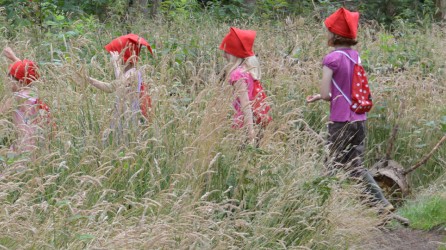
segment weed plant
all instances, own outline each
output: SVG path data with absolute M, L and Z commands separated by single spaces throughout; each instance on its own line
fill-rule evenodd
M 88 85 L 76 72 L 85 72 L 98 79 L 112 80 L 113 74 L 104 45 L 113 38 L 122 34 L 124 29 L 119 23 L 100 23 L 89 18 L 88 29 L 76 22 L 65 31 L 77 29 L 77 33 L 47 33 L 32 37 L 37 31 L 31 27 L 19 28 L 13 37 L 0 36 L 0 47 L 12 46 L 20 56 L 37 60 L 44 80 L 35 83 L 42 98 L 49 103 L 58 126 L 54 139 L 40 146 L 37 159 L 23 162 L 9 156 L 9 147 L 14 138 L 13 127 L 7 114 L 0 114 L 1 147 L 0 154 L 2 162 L 0 182 L 0 246 L 13 249 L 56 248 L 169 249 L 186 248 L 215 249 L 267 249 L 290 248 L 337 249 L 357 245 L 365 238 L 372 237 L 379 222 L 374 211 L 362 204 L 357 188 L 342 176 L 326 177 L 323 165 L 326 152 L 324 141 L 329 108 L 327 103 L 305 104 L 305 97 L 318 90 L 322 57 L 331 49 L 326 46 L 325 30 L 311 19 L 297 18 L 271 22 L 234 21 L 230 23 L 220 23 L 204 15 L 200 17 L 147 20 L 140 20 L 131 27 L 132 32 L 145 37 L 154 48 L 154 57 L 146 52 L 139 62 L 149 83 L 154 105 L 154 114 L 151 122 L 146 122 L 127 131 L 128 141 L 117 144 L 112 137 L 105 140 L 103 135 L 110 127 L 110 115 L 114 100 L 113 94 L 105 94 Z M 369 115 L 367 167 L 384 155 L 391 128 L 398 123 L 400 130 L 392 157 L 406 167 L 411 165 L 428 152 L 445 131 L 440 128 L 446 112 L 444 93 L 445 28 L 437 25 L 425 30 L 414 30 L 401 26 L 397 34 L 389 33 L 377 26 L 370 25 L 361 28 L 358 48 L 367 67 L 376 106 Z M 263 73 L 262 81 L 272 104 L 273 121 L 265 130 L 258 148 L 244 145 L 244 132 L 231 129 L 232 89 L 223 79 L 224 60 L 217 46 L 232 25 L 257 30 L 255 50 L 261 62 Z M 424 167 L 411 174 L 412 187 L 421 189 L 444 172 L 446 150 L 443 146 Z M 6 75 L 8 63 L 1 59 L 0 96 L 11 95 Z

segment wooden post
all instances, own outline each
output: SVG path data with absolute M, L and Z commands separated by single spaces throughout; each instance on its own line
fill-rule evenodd
M 436 0 L 436 7 L 438 8 L 438 12 L 437 15 L 440 20 L 446 20 L 446 0 Z
M 138 10 L 141 11 L 142 15 L 145 17 L 147 17 L 149 13 L 148 12 L 148 0 L 139 0 L 138 3 Z
M 155 17 L 158 13 L 158 9 L 160 4 L 160 0 L 152 0 L 151 13 L 150 13 L 152 17 Z

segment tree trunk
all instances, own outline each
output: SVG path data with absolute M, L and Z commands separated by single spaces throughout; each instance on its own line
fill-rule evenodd
M 151 13 L 150 13 L 152 17 L 155 17 L 158 13 L 159 6 L 160 4 L 160 0 L 152 0 Z
M 148 0 L 138 0 L 138 9 L 141 13 L 143 15 L 141 16 L 148 17 L 149 12 L 148 9 Z
M 437 14 L 440 19 L 442 20 L 446 20 L 446 0 L 436 0 L 436 6 L 438 9 L 438 14 Z
M 253 13 L 255 9 L 256 0 L 243 0 L 244 4 L 244 8 L 246 9 L 248 13 Z
M 244 0 L 245 5 L 251 7 L 255 7 L 256 1 L 257 0 Z

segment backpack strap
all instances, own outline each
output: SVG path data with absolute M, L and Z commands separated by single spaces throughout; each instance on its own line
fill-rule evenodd
M 355 61 L 349 54 L 344 51 L 339 50 L 335 50 L 332 52 L 340 53 L 344 55 L 348 58 L 355 64 L 360 64 L 361 62 L 361 60 L 358 54 L 358 62 Z M 352 102 L 348 96 L 344 93 L 334 79 L 332 77 L 332 81 L 334 85 L 347 101 L 351 106 Z
M 332 81 L 335 86 L 340 92 L 350 105 L 353 103 L 351 101 L 347 96 L 341 89 L 337 84 L 333 78 Z
M 14 92 L 14 94 L 13 95 L 27 100 L 32 102 L 32 105 L 37 105 L 37 109 L 40 110 L 41 108 L 39 101 L 41 99 L 36 98 L 31 96 L 26 93 L 18 92 Z M 15 111 L 17 115 L 19 115 L 21 119 L 26 123 L 24 124 L 29 124 L 31 118 L 30 118 L 23 113 L 23 112 L 18 109 L 15 110 Z M 49 110 L 45 109 L 45 110 L 49 112 Z
M 141 92 L 142 82 L 143 82 L 142 79 L 141 73 L 142 72 L 138 71 L 138 83 L 137 92 L 139 93 Z
M 334 85 L 347 101 L 351 106 L 352 102 L 348 96 L 344 93 L 334 79 L 332 77 L 332 81 Z M 338 50 L 336 50 L 332 52 L 340 53 L 344 55 L 348 58 L 355 64 L 357 64 L 357 62 L 349 56 L 346 52 Z M 360 64 L 360 59 L 358 54 L 358 61 Z
M 14 95 L 15 96 L 22 98 L 23 98 L 32 102 L 34 102 L 34 104 L 37 104 L 37 98 L 30 96 L 28 94 L 20 92 L 15 92 Z
M 339 50 L 335 50 L 332 52 L 340 53 L 344 55 L 348 58 L 355 64 L 361 64 L 361 60 L 359 56 L 358 54 L 358 62 L 357 62 L 353 59 L 352 59 L 350 55 L 343 51 Z
M 138 83 L 136 93 L 138 93 L 138 98 L 140 98 L 140 94 L 142 90 L 142 86 L 143 82 L 141 73 L 142 72 L 138 71 Z M 141 108 L 140 107 L 139 99 L 137 100 L 133 100 L 131 104 L 132 108 L 133 111 L 137 111 Z

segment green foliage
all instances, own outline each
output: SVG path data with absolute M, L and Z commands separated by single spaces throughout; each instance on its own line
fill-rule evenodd
M 398 211 L 401 215 L 407 218 L 411 221 L 411 227 L 418 229 L 425 230 L 429 230 L 437 226 L 446 225 L 446 198 L 438 195 L 434 195 L 430 196 L 427 196 L 417 200 L 409 202 Z
M 379 23 L 387 25 L 391 25 L 395 23 L 395 21 L 403 20 L 408 23 L 415 24 L 420 21 L 424 22 L 428 21 L 429 22 L 432 20 L 436 9 L 434 0 L 426 0 L 422 1 L 416 0 L 375 0 L 373 1 L 360 1 L 358 8 L 362 14 L 365 19 L 370 20 L 375 20 Z
M 260 18 L 279 19 L 289 15 L 314 15 L 324 18 L 340 6 L 339 1 L 320 0 L 316 1 L 305 0 L 301 1 L 285 0 L 258 0 L 254 1 L 240 0 L 167 0 L 161 1 L 158 12 L 165 16 L 172 18 L 186 18 L 191 15 L 199 15 L 203 8 L 220 19 L 227 20 L 250 18 Z M 50 25 L 54 22 L 60 22 L 63 14 L 65 20 L 85 15 L 94 15 L 102 20 L 108 17 L 119 21 L 132 22 L 132 17 L 141 14 L 134 9 L 139 3 L 126 0 L 94 0 L 84 1 L 68 0 L 64 1 L 58 0 L 38 0 L 34 1 L 22 0 L 15 1 L 9 0 L 0 0 L 1 5 L 5 7 L 8 18 L 13 25 Z M 433 19 L 436 9 L 434 0 L 417 1 L 409 0 L 377 0 L 371 1 L 348 2 L 347 8 L 360 11 L 363 20 L 374 20 L 387 26 L 392 26 L 402 20 L 411 25 L 429 25 Z M 138 6 L 144 8 L 150 6 Z
M 171 18 L 181 18 L 190 16 L 192 13 L 196 13 L 200 9 L 199 4 L 196 0 L 167 0 L 161 2 L 161 13 Z
M 225 20 L 229 20 L 227 21 L 237 18 L 241 18 L 239 19 L 247 18 L 249 17 L 249 13 L 244 6 L 244 1 L 243 0 L 239 0 L 221 1 L 214 0 L 212 1 L 208 1 L 206 4 L 206 10 L 214 16 L 220 19 Z
M 446 116 L 442 116 L 442 117 L 440 121 L 440 125 L 443 132 L 446 132 Z
M 39 42 L 30 41 L 33 47 L 26 52 L 37 56 L 45 73 L 45 83 L 37 86 L 53 105 L 55 118 L 60 126 L 60 132 L 48 149 L 40 148 L 40 157 L 29 164 L 27 172 L 9 173 L 21 160 L 1 155 L 2 172 L 6 178 L 0 177 L 1 202 L 8 214 L 0 214 L 0 226 L 10 228 L 0 239 L 0 244 L 8 248 L 32 249 L 37 248 L 147 248 L 152 241 L 154 248 L 174 249 L 185 245 L 200 248 L 224 248 L 269 249 L 305 247 L 314 249 L 343 248 L 353 228 L 360 234 L 367 232 L 355 227 L 355 218 L 336 224 L 335 220 L 355 211 L 338 210 L 340 200 L 330 198 L 356 195 L 348 191 L 338 192 L 333 189 L 336 178 L 320 177 L 324 152 L 323 141 L 328 113 L 328 103 L 305 104 L 305 96 L 318 89 L 320 77 L 320 60 L 326 49 L 323 36 L 314 27 L 321 26 L 310 18 L 284 26 L 283 22 L 269 21 L 281 16 L 296 13 L 312 14 L 313 6 L 310 1 L 274 1 L 258 0 L 254 11 L 260 19 L 252 18 L 253 13 L 241 7 L 244 1 L 225 1 L 210 3 L 204 16 L 194 1 L 164 1 L 160 8 L 160 19 L 141 20 L 129 28 L 141 32 L 153 46 L 155 56 L 142 56 L 141 64 L 147 66 L 146 76 L 153 81 L 152 88 L 156 113 L 152 122 L 141 129 L 128 131 L 132 139 L 129 145 L 116 145 L 102 141 L 101 135 L 109 126 L 108 115 L 115 97 L 101 93 L 74 76 L 82 64 L 93 77 L 109 80 L 113 74 L 103 47 L 105 41 L 121 33 L 120 26 L 128 20 L 121 18 L 128 3 L 90 0 L 76 7 L 74 1 L 47 1 L 40 19 L 24 17 L 21 21 L 22 12 L 10 13 L 18 18 L 7 25 L 11 33 L 27 39 L 14 39 L 15 45 L 21 55 L 28 39 L 36 39 L 26 26 L 39 31 Z M 446 117 L 431 105 L 442 96 L 422 78 L 439 81 L 438 70 L 442 65 L 434 60 L 443 60 L 434 41 L 442 41 L 435 33 L 430 37 L 426 30 L 407 27 L 396 32 L 385 31 L 379 26 L 372 32 L 375 39 L 362 48 L 364 62 L 370 72 L 378 102 L 369 117 L 368 160 L 373 162 L 375 154 L 381 156 L 393 124 L 397 122 L 403 127 L 396 143 L 394 156 L 407 166 L 428 150 L 441 128 L 446 129 Z M 222 121 L 230 120 L 230 104 L 223 97 L 232 92 L 223 93 L 219 78 L 224 63 L 216 47 L 231 24 L 244 21 L 248 18 L 249 28 L 259 30 L 255 51 L 260 53 L 265 87 L 273 103 L 274 120 L 266 130 L 260 148 L 240 145 L 239 134 Z M 407 93 L 410 112 L 395 120 L 394 115 L 401 112 L 398 108 L 397 90 Z M 426 167 L 426 172 L 445 172 L 440 166 L 444 158 L 445 150 L 441 148 Z M 290 65 L 279 53 L 298 46 L 295 55 L 299 61 Z M 29 3 L 9 1 L 7 7 L 22 8 Z M 331 10 L 336 7 L 328 1 L 313 1 Z M 44 228 L 37 233 L 22 234 L 28 228 Z M 13 135 L 1 140 L 6 145 L 2 151 L 10 146 Z M 100 22 L 101 15 L 114 17 Z M 0 93 L 8 93 L 3 84 Z M 129 242 L 123 241 L 120 236 L 128 237 Z M 397 80 L 406 82 L 396 87 Z M 429 174 L 424 183 L 433 179 Z
M 282 15 L 287 14 L 288 10 L 290 7 L 289 1 L 285 0 L 257 0 L 256 5 L 257 15 L 263 18 L 273 18 L 277 15 L 278 16 L 284 16 Z
M 15 2 L 5 3 L 5 12 L 8 21 L 4 24 L 7 26 L 8 35 L 14 37 L 25 27 L 32 30 L 36 34 L 36 38 L 41 38 L 42 34 L 47 34 L 47 36 L 52 36 L 53 34 L 59 37 L 64 36 L 68 38 L 77 35 L 86 33 L 85 27 L 88 27 L 88 31 L 92 28 L 91 24 L 92 24 L 93 17 L 85 17 L 81 15 L 74 16 L 61 6 L 57 5 L 58 1 L 13 1 Z M 86 22 L 75 22 L 80 19 Z
M 303 186 L 304 190 L 308 192 L 312 192 L 314 193 L 314 197 L 318 198 L 320 202 L 319 205 L 323 205 L 330 196 L 332 189 L 331 184 L 332 184 L 339 179 L 332 177 L 319 177 L 310 182 L 306 182 Z

